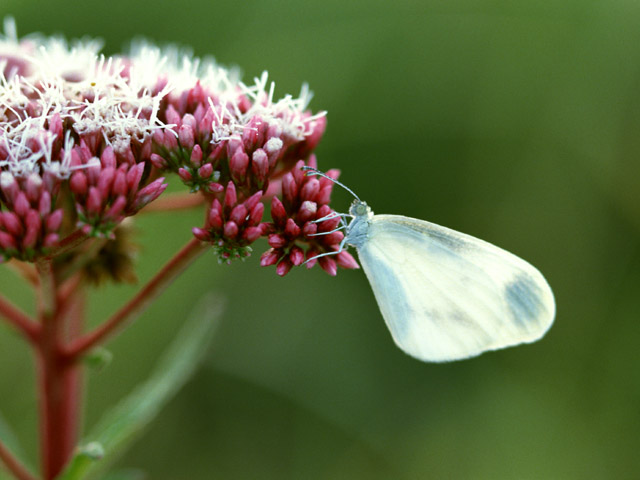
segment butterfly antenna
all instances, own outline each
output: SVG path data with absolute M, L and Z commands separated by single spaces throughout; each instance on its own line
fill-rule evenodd
M 344 184 L 313 167 L 309 166 L 302 166 L 301 169 L 305 171 L 307 175 L 315 175 L 323 177 L 338 185 L 343 188 L 350 193 L 360 202 L 360 198 L 349 188 Z
M 301 265 L 303 265 L 311 261 L 312 260 L 317 260 L 317 259 L 322 257 L 336 255 L 340 253 L 345 250 L 346 238 L 345 236 L 339 245 L 338 249 L 333 251 L 323 253 L 312 257 L 303 262 Z

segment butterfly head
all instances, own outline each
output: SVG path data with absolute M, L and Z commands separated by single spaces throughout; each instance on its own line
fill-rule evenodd
M 356 199 L 352 203 L 349 209 L 349 214 L 354 218 L 367 218 L 372 217 L 373 213 L 371 209 L 366 202 Z

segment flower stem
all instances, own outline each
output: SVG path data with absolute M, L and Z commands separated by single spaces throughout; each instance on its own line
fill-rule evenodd
M 57 245 L 49 250 L 42 260 L 49 260 L 56 256 L 67 252 L 71 250 L 79 245 L 86 240 L 89 236 L 81 230 L 79 229 L 73 232 L 66 237 L 61 240 Z
M 41 259 L 35 264 L 40 278 L 39 305 L 39 314 L 42 332 L 35 346 L 39 374 L 41 421 L 41 441 L 43 473 L 45 480 L 52 480 L 60 473 L 71 456 L 75 445 L 78 409 L 77 369 L 81 367 L 68 362 L 62 351 L 64 336 L 62 320 L 64 310 L 59 308 L 58 290 L 51 260 Z M 67 298 L 66 302 L 72 302 L 73 298 Z
M 144 213 L 183 210 L 197 207 L 203 204 L 205 200 L 205 196 L 191 193 L 174 193 L 172 194 L 166 194 L 160 197 L 143 208 L 142 212 Z
M 27 469 L 12 453 L 7 446 L 0 441 L 0 458 L 8 470 L 19 480 L 36 480 L 36 477 L 31 474 Z
M 71 342 L 64 353 L 71 360 L 75 360 L 104 341 L 118 329 L 123 327 L 126 323 L 136 318 L 196 259 L 208 249 L 208 244 L 203 243 L 196 239 L 192 239 L 126 304 L 102 325 L 90 333 Z
M 33 320 L 0 294 L 0 316 L 17 329 L 32 343 L 36 342 L 40 332 L 40 325 L 36 324 Z

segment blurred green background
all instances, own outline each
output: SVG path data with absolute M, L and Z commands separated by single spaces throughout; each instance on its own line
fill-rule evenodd
M 317 151 L 321 169 L 341 168 L 343 180 L 379 213 L 396 213 L 430 220 L 490 241 L 527 259 L 543 272 L 556 293 L 557 322 L 541 342 L 450 364 L 423 364 L 403 354 L 393 344 L 362 271 L 341 271 L 335 279 L 318 270 L 294 269 L 284 280 L 257 264 L 265 242 L 247 262 L 220 267 L 211 254 L 200 260 L 128 331 L 108 345 L 116 357 L 107 371 L 90 374 L 86 422 L 89 426 L 145 376 L 199 298 L 210 290 L 227 297 L 227 310 L 201 369 L 118 465 L 144 470 L 150 479 L 358 479 L 514 479 L 605 479 L 640 478 L 640 294 L 640 3 L 621 0 L 455 0 L 193 1 L 189 2 L 101 0 L 35 2 L 3 0 L 0 15 L 14 15 L 21 35 L 35 31 L 104 38 L 106 53 L 116 53 L 132 36 L 190 45 L 198 55 L 213 54 L 220 63 L 240 65 L 247 81 L 267 68 L 279 94 L 296 93 L 305 80 L 315 93 L 312 110 L 328 110 L 328 129 Z M 6 328 L 0 330 L 0 408 L 34 460 L 37 456 L 33 364 L 21 341 Z M 139 220 L 140 278 L 147 279 L 190 235 L 190 227 L 200 223 L 200 214 L 150 214 Z M 93 298 L 93 321 L 104 318 L 135 291 L 134 287 L 111 287 Z M 0 290 L 26 307 L 31 300 L 8 269 L 0 272 Z M 333 207 L 346 209 L 351 199 L 343 192 L 334 193 Z

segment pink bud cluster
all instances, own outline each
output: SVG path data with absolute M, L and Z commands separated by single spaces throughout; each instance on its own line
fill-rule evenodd
M 25 178 L 17 178 L 7 171 L 3 171 L 0 175 L 0 186 L 2 202 L 7 210 L 0 212 L 0 256 L 2 261 L 13 256 L 25 260 L 31 260 L 40 251 L 56 244 L 59 239 L 58 232 L 61 226 L 63 218 L 63 209 L 54 209 L 52 202 L 51 185 L 46 185 L 41 176 L 36 173 L 31 173 Z
M 143 181 L 146 165 L 144 161 L 139 163 L 129 163 L 125 161 L 118 161 L 118 157 L 111 146 L 104 147 L 98 157 L 83 140 L 80 145 L 72 150 L 72 165 L 82 165 L 87 167 L 74 172 L 68 182 L 74 197 L 78 219 L 78 225 L 87 234 L 98 236 L 113 236 L 113 229 L 127 216 L 133 215 L 146 205 L 157 198 L 167 187 L 162 177 L 147 184 Z
M 328 178 L 306 176 L 301 168 L 305 164 L 301 160 L 292 171 L 285 174 L 282 180 L 283 201 L 273 196 L 271 204 L 271 215 L 273 222 L 265 226 L 265 230 L 268 234 L 268 243 L 272 248 L 262 255 L 261 262 L 263 266 L 276 265 L 276 272 L 282 276 L 287 274 L 293 266 L 298 266 L 306 262 L 307 269 L 313 267 L 317 261 L 323 270 L 332 275 L 336 275 L 338 266 L 349 269 L 358 268 L 357 261 L 345 250 L 333 256 L 314 257 L 322 253 L 337 251 L 344 235 L 341 231 L 333 231 L 339 226 L 340 217 L 317 221 L 334 213 L 328 204 L 334 184 Z M 331 178 L 337 179 L 340 171 L 331 170 L 326 173 Z M 316 167 L 315 157 L 311 156 L 309 166 Z M 306 245 L 307 249 L 302 248 Z
M 260 237 L 263 233 L 261 222 L 265 206 L 260 201 L 263 193 L 259 191 L 243 202 L 239 203 L 234 183 L 230 181 L 227 185 L 222 203 L 215 197 L 209 209 L 205 223 L 204 228 L 194 228 L 193 233 L 195 237 L 203 241 L 210 242 L 216 250 L 221 261 L 229 261 L 234 257 L 239 258 L 249 255 L 251 250 L 248 246 Z
M 252 104 L 249 98 L 240 91 L 232 100 L 219 98 L 214 92 L 207 92 L 198 82 L 186 97 L 169 104 L 164 113 L 163 122 L 172 127 L 154 133 L 155 151 L 150 160 L 157 169 L 175 172 L 192 191 L 202 191 L 206 193 L 221 193 L 228 181 L 233 181 L 239 191 L 249 196 L 258 191 L 267 192 L 270 180 L 291 169 L 297 160 L 307 157 L 320 140 L 326 125 L 325 115 L 312 116 L 307 112 L 298 112 L 287 106 Z

